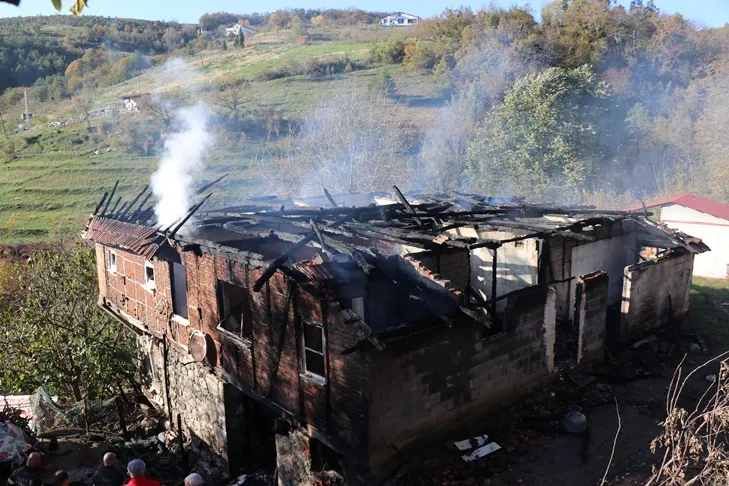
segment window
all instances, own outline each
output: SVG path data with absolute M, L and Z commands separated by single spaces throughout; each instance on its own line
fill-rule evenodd
M 117 271 L 117 255 L 114 251 L 110 250 L 108 252 L 108 268 L 110 272 L 116 273 Z
M 171 287 L 172 293 L 172 305 L 174 314 L 184 319 L 188 319 L 187 291 L 185 267 L 181 263 L 172 262 L 172 283 Z
M 404 19 L 402 18 L 398 18 L 397 20 L 398 24 L 404 24 Z
M 304 346 L 304 368 L 306 373 L 316 375 L 322 378 L 326 377 L 325 376 L 324 347 L 324 334 L 323 327 L 321 326 L 304 322 L 303 344 Z
M 155 277 L 154 268 L 153 264 L 149 262 L 145 262 L 145 286 L 149 289 L 154 289 L 156 285 L 155 284 Z
M 238 337 L 247 339 L 251 339 L 252 335 L 252 321 L 249 291 L 245 288 L 220 280 L 218 282 L 218 294 L 219 308 L 221 321 L 218 328 L 231 333 Z

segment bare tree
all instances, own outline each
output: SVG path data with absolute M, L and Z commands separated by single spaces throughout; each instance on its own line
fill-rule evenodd
M 239 115 L 239 112 L 245 101 L 245 93 L 248 86 L 247 83 L 241 83 L 223 87 L 222 87 L 215 97 L 215 104 L 222 110 L 227 112 L 232 119 L 237 119 Z
M 395 184 L 407 186 L 412 177 L 408 154 L 412 144 L 410 127 L 401 121 L 400 107 L 358 85 L 353 81 L 331 98 L 315 107 L 304 119 L 299 134 L 287 137 L 284 155 L 267 160 L 263 173 L 277 184 L 276 190 L 290 194 L 303 195 L 320 194 L 322 186 L 339 193 L 369 192 L 388 188 Z M 275 165 L 271 171 L 270 163 Z
M 169 127 L 173 118 L 175 110 L 182 105 L 182 97 L 176 94 L 161 94 L 148 99 L 143 100 L 141 107 L 142 110 L 148 113 L 153 117 L 162 122 L 165 128 Z
M 86 91 L 79 94 L 75 97 L 73 101 L 74 107 L 76 111 L 87 123 L 88 128 L 91 128 L 90 122 L 90 118 L 92 114 L 93 110 L 94 102 L 94 95 L 90 92 Z

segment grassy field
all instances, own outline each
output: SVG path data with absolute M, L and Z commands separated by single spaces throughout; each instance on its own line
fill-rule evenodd
M 695 328 L 702 338 L 711 344 L 726 349 L 729 345 L 729 280 L 698 277 L 694 276 L 690 299 L 690 320 L 693 328 Z
M 78 115 L 69 100 L 32 103 L 35 123 L 31 131 L 10 135 L 14 155 L 10 156 L 6 149 L 9 143 L 0 137 L 0 244 L 47 242 L 59 231 L 80 231 L 103 192 L 119 180 L 121 195 L 132 196 L 146 183 L 156 168 L 159 155 L 144 156 L 117 149 L 108 151 L 82 121 L 60 128 L 49 128 L 48 122 Z M 211 50 L 184 59 L 184 64 L 172 69 L 165 65 L 158 65 L 123 83 L 95 91 L 95 109 L 120 107 L 119 96 L 127 92 L 185 93 L 191 102 L 201 100 L 215 108 L 217 84 L 248 79 L 243 110 L 246 118 L 254 118 L 266 112 L 275 112 L 284 119 L 295 121 L 306 115 L 318 101 L 329 98 L 352 82 L 365 87 L 381 66 L 368 66 L 360 70 L 314 78 L 302 75 L 272 80 L 260 80 L 257 74 L 285 63 L 304 63 L 310 58 L 345 56 L 352 61 L 365 62 L 375 41 L 404 35 L 393 30 L 366 27 L 359 29 L 310 31 L 311 43 L 298 45 L 287 32 L 261 34 L 254 37 L 245 49 Z M 262 137 L 259 132 L 233 150 L 220 143 L 206 159 L 205 172 L 199 176 L 201 183 L 230 172 L 229 177 L 217 187 L 211 205 L 228 203 L 266 190 L 265 185 L 256 177 L 251 165 L 269 150 L 277 151 L 279 140 Z M 429 74 L 405 73 L 400 65 L 388 66 L 397 87 L 397 94 L 391 101 L 402 105 L 404 115 L 412 125 L 424 131 L 447 100 Z M 5 121 L 11 129 L 22 108 L 16 105 L 15 113 L 6 114 Z M 90 124 L 96 128 L 105 119 L 94 115 Z

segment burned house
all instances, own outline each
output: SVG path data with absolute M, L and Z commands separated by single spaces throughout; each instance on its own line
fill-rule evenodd
M 396 188 L 393 196 L 369 197 L 371 204 L 345 208 L 342 198 L 328 196 L 326 208 L 263 197 L 241 206 L 199 212 L 197 204 L 173 227 L 159 229 L 141 194 L 118 210 L 102 198 L 83 235 L 96 246 L 100 292 L 99 305 L 138 334 L 142 381 L 148 395 L 190 438 L 197 461 L 212 476 L 235 474 L 252 461 L 275 464 L 277 455 L 294 447 L 309 449 L 312 462 L 324 455 L 340 459 L 350 477 L 375 485 L 399 466 L 409 447 L 512 402 L 548 380 L 560 363 L 601 360 L 606 343 L 631 340 L 655 328 L 678 321 L 687 314 L 694 255 L 709 249 L 699 240 L 652 223 L 639 213 L 539 206 L 468 195 L 403 196 Z M 190 230 L 182 235 L 179 230 L 187 220 Z M 288 466 L 279 461 L 279 478 Z

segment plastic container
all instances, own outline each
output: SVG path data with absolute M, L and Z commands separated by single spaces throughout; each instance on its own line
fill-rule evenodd
M 574 405 L 569 406 L 563 420 L 563 425 L 566 431 L 571 434 L 580 434 L 584 433 L 587 427 L 587 421 L 586 417 L 582 412 L 581 407 Z

